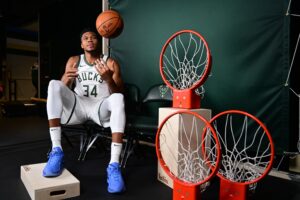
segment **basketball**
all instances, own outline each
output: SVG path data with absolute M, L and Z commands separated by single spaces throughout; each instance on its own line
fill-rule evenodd
M 114 38 L 118 36 L 119 36 L 123 29 L 123 21 L 120 15 L 117 11 L 111 10 L 108 10 L 101 12 L 98 16 L 96 20 L 96 28 L 98 32 L 102 37 L 109 38 Z

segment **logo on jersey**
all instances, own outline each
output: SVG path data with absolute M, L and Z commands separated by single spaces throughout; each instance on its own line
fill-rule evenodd
M 96 81 L 100 83 L 104 82 L 103 81 L 101 78 L 101 76 L 97 73 L 90 71 L 84 71 L 79 73 L 77 78 L 78 78 L 79 83 L 81 83 L 83 81 Z

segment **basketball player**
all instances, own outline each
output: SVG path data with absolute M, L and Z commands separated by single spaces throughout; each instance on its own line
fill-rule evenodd
M 64 74 L 60 80 L 51 80 L 48 87 L 47 111 L 50 129 L 50 135 L 52 143 L 52 150 L 50 154 L 49 159 L 43 171 L 43 176 L 48 177 L 53 177 L 58 176 L 62 173 L 63 167 L 63 161 L 64 155 L 61 144 L 61 129 L 60 124 L 80 124 L 87 120 L 91 120 L 100 125 L 106 127 L 110 127 L 112 132 L 111 157 L 107 170 L 108 193 L 118 193 L 125 190 L 124 182 L 121 174 L 119 162 L 122 146 L 122 138 L 125 126 L 125 120 L 124 101 L 122 93 L 123 84 L 118 63 L 114 60 L 105 56 L 101 56 L 98 50 L 98 42 L 97 33 L 91 29 L 84 29 L 81 34 L 81 47 L 85 53 L 81 55 L 70 57 L 66 65 Z

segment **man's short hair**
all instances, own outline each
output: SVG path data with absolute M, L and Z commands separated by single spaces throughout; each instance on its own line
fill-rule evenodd
M 84 33 L 88 32 L 92 32 L 96 34 L 97 38 L 99 39 L 98 33 L 97 32 L 95 28 L 87 27 L 83 29 L 80 33 L 80 41 Z

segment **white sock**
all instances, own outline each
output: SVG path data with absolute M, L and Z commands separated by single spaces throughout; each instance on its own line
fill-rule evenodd
M 111 145 L 111 158 L 109 164 L 110 162 L 110 164 L 115 162 L 119 163 L 119 159 L 121 154 L 122 147 L 122 143 L 118 143 L 112 142 Z
M 52 148 L 56 147 L 60 147 L 62 150 L 61 141 L 61 127 L 50 127 L 49 130 L 52 143 Z

